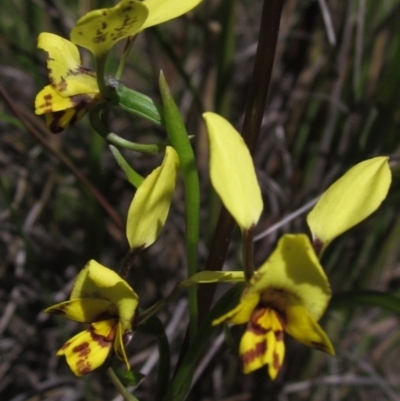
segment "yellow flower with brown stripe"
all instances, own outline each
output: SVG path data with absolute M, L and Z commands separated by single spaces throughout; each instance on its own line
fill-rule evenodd
M 55 305 L 45 310 L 45 312 L 59 315 L 71 320 L 84 323 L 90 323 L 90 327 L 86 330 L 79 333 L 64 344 L 57 353 L 58 356 L 65 355 L 68 364 L 75 375 L 81 376 L 91 372 L 102 365 L 113 348 L 118 357 L 125 362 L 127 369 L 130 369 L 124 346 L 132 337 L 132 323 L 138 304 L 138 297 L 134 290 L 117 273 L 93 260 L 91 260 L 78 275 L 73 287 L 70 300 Z
M 78 49 L 73 43 L 63 38 L 53 34 L 44 32 L 39 35 L 38 43 L 38 47 L 44 50 L 48 53 L 47 66 L 49 74 L 50 84 L 38 93 L 35 100 L 35 113 L 38 115 L 44 114 L 46 118 L 46 124 L 53 133 L 58 133 L 82 118 L 90 108 L 101 102 L 101 98 L 94 71 L 83 67 L 82 68 L 80 56 Z
M 331 293 L 328 280 L 307 235 L 302 234 L 287 234 L 280 239 L 275 250 L 263 265 L 254 273 L 242 294 L 239 304 L 233 309 L 213 322 L 213 326 L 221 323 L 242 324 L 247 323 L 246 330 L 240 341 L 239 350 L 243 373 L 249 373 L 267 364 L 271 379 L 275 379 L 282 365 L 285 351 L 284 340 L 285 332 L 298 341 L 310 347 L 318 349 L 333 355 L 334 349 L 329 339 L 317 322 L 321 317 L 327 306 L 330 299 Z

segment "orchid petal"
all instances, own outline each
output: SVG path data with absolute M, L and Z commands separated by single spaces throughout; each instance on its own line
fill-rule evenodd
M 114 7 L 96 10 L 90 12 L 80 18 L 71 32 L 71 41 L 76 44 L 88 49 L 97 58 L 106 55 L 116 42 L 129 36 L 132 36 L 139 32 L 148 15 L 148 11 L 145 2 L 133 0 L 123 0 Z
M 146 20 L 141 28 L 143 30 L 152 26 L 160 24 L 178 17 L 186 13 L 197 6 L 202 0 L 167 0 L 169 1 L 161 0 L 145 0 L 144 3 L 149 10 L 149 14 Z
M 69 301 L 66 301 L 47 308 L 44 312 L 61 316 L 74 321 L 85 323 L 92 323 L 102 317 L 111 316 L 117 316 L 118 312 L 116 306 L 106 299 L 96 298 L 76 298 Z
M 161 166 L 155 169 L 142 183 L 138 189 L 129 208 L 127 222 L 127 237 L 129 244 L 132 249 L 150 246 L 158 237 L 164 225 L 167 218 L 175 187 L 179 162 L 178 156 L 175 150 L 171 147 L 167 145 L 165 156 Z
M 82 376 L 91 372 L 95 369 L 102 365 L 110 352 L 115 334 L 115 328 L 116 320 L 114 319 L 93 323 L 89 329 L 79 333 L 64 344 L 57 353 L 58 356 L 65 355 L 68 364 L 73 372 L 77 376 Z
M 272 380 L 275 379 L 283 363 L 285 349 L 284 344 L 284 329 L 280 320 L 274 310 L 269 308 L 262 308 L 264 309 L 255 310 L 244 334 L 241 339 L 239 351 L 242 364 L 242 369 L 245 374 L 249 373 L 267 364 L 269 374 Z
M 313 318 L 318 320 L 325 310 L 330 299 L 331 294 L 328 280 L 324 271 L 315 253 L 308 237 L 303 234 L 285 234 L 279 241 L 276 248 L 264 264 L 255 272 L 250 281 L 248 289 L 249 293 L 257 293 L 261 294 L 267 291 L 279 291 L 283 297 L 287 296 L 287 303 L 295 299 L 308 310 Z
M 285 311 L 287 320 L 286 332 L 299 342 L 305 345 L 322 351 L 332 355 L 335 354 L 334 348 L 325 332 L 323 330 L 308 311 L 304 307 L 299 304 L 294 304 L 287 307 Z
M 81 66 L 81 61 L 78 49 L 72 42 L 54 34 L 44 32 L 39 35 L 38 42 L 38 47 L 44 50 L 48 53 L 47 64 L 51 86 L 58 92 L 60 96 L 66 97 L 84 94 L 97 94 L 99 91 L 94 71 L 85 68 Z
M 138 303 L 138 296 L 125 280 L 124 280 L 114 271 L 100 264 L 96 260 L 91 260 L 82 270 L 79 274 L 75 282 L 71 295 L 71 300 L 77 298 L 101 298 L 110 301 L 118 310 L 119 319 L 124 329 L 130 328 Z
M 248 294 L 245 290 L 241 298 L 239 304 L 235 308 L 218 318 L 212 321 L 212 325 L 214 326 L 222 323 L 241 324 L 247 323 L 250 319 L 252 313 L 255 308 L 260 301 L 260 297 L 258 293 Z
M 338 236 L 362 221 L 375 211 L 386 197 L 391 183 L 391 173 L 388 162 L 388 157 L 377 157 L 362 162 L 356 165 L 347 172 L 327 189 L 321 197 L 316 205 L 307 217 L 307 221 L 312 233 L 314 240 L 320 242 L 322 247 L 321 253 L 328 246 L 330 242 Z
M 263 208 L 263 203 L 260 189 L 257 179 L 252 158 L 248 149 L 243 139 L 230 123 L 222 117 L 214 113 L 208 112 L 203 114 L 207 127 L 210 145 L 210 174 L 212 185 L 220 197 L 223 203 L 240 227 L 242 231 L 249 229 L 258 222 L 260 216 Z

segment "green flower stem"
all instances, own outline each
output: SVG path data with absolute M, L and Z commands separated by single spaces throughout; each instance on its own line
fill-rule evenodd
M 260 130 L 268 92 L 275 54 L 283 3 L 283 0 L 264 0 L 261 18 L 261 22 L 254 68 L 247 101 L 244 123 L 242 130 L 242 135 L 251 152 L 253 152 L 257 141 Z M 226 258 L 227 252 L 234 228 L 234 223 L 231 216 L 223 206 L 220 214 L 213 240 L 211 242 L 211 247 L 205 270 L 221 270 L 224 262 Z M 200 286 L 198 298 L 199 310 L 199 322 L 203 320 L 212 303 L 216 287 L 215 285 Z
M 140 144 L 133 142 L 127 140 L 121 137 L 114 133 L 111 132 L 105 135 L 105 139 L 111 144 L 119 147 L 138 152 L 148 154 L 158 154 L 165 150 L 168 143 L 152 144 Z
M 101 94 L 104 99 L 110 99 L 112 98 L 112 94 L 109 87 L 106 85 L 105 76 L 105 70 L 108 53 L 104 53 L 106 54 L 101 54 L 100 56 L 96 57 L 96 74 L 97 84 L 99 88 L 99 90 Z
M 110 366 L 107 370 L 107 373 L 110 379 L 116 388 L 122 396 L 123 397 L 125 401 L 139 401 L 136 397 L 131 394 L 120 381 L 118 377 L 114 371 Z
M 125 43 L 125 45 L 119 64 L 117 72 L 115 77 L 118 81 L 121 78 L 126 62 L 130 50 L 137 36 L 132 36 L 128 37 Z
M 178 154 L 185 187 L 186 219 L 186 240 L 187 262 L 188 277 L 191 277 L 196 272 L 197 264 L 197 250 L 199 238 L 200 196 L 199 180 L 196 165 L 194 153 L 185 127 L 177 107 L 173 99 L 163 74 L 161 72 L 159 82 L 164 108 L 165 123 L 169 138 L 173 146 Z M 194 339 L 197 329 L 198 312 L 196 290 L 195 286 L 188 289 L 189 297 L 189 313 L 190 317 L 189 336 L 190 342 Z
M 112 145 L 109 145 L 110 150 L 112 153 L 116 161 L 120 167 L 124 172 L 129 182 L 136 188 L 138 188 L 141 184 L 143 182 L 144 178 L 140 175 L 130 166 L 122 155 L 116 147 Z
M 90 121 L 92 126 L 97 132 L 100 135 L 111 144 L 116 146 L 130 150 L 148 154 L 158 154 L 162 152 L 167 145 L 167 143 L 155 144 L 140 144 L 133 142 L 127 140 L 121 137 L 114 133 L 110 132 L 105 124 L 102 119 L 112 105 L 112 103 L 101 103 L 92 109 L 89 114 Z
M 252 276 L 254 272 L 254 254 L 253 250 L 254 230 L 254 225 L 247 230 L 242 231 L 242 244 L 243 262 L 246 281 L 249 281 Z

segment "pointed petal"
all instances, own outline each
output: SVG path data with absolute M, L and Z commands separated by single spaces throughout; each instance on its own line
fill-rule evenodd
M 135 35 L 141 28 L 148 15 L 147 7 L 139 1 L 133 0 L 123 0 L 114 7 L 91 11 L 81 18 L 80 18 L 71 32 L 71 38 L 72 42 L 86 48 L 91 51 L 96 58 L 103 56 L 108 53 L 115 43 L 124 38 Z
M 259 302 L 260 298 L 259 294 L 255 293 L 248 295 L 245 290 L 240 300 L 240 303 L 236 307 L 219 318 L 214 320 L 212 323 L 213 326 L 223 323 L 240 324 L 247 323 L 250 319 L 252 313 L 255 308 Z
M 149 14 L 146 20 L 141 29 L 142 30 L 152 26 L 160 24 L 178 17 L 186 13 L 197 6 L 202 0 L 167 0 L 169 1 L 161 0 L 146 0 L 145 3 L 149 11 Z
M 62 96 L 50 85 L 48 85 L 39 92 L 36 97 L 35 102 L 35 113 L 38 115 L 55 112 L 71 108 L 75 106 L 71 98 Z
M 71 42 L 57 35 L 45 32 L 40 34 L 38 40 L 38 48 L 45 50 L 48 54 L 47 64 L 51 86 L 61 95 L 65 97 L 83 94 L 94 94 L 99 92 L 94 71 L 82 67 L 79 52 L 76 46 Z
M 35 101 L 35 113 L 38 115 L 45 114 L 46 120 L 46 124 L 53 133 L 57 133 L 74 124 L 82 118 L 90 108 L 97 104 L 100 100 L 98 94 L 89 94 L 66 97 L 61 96 L 50 84 L 37 94 Z
M 77 298 L 72 300 L 63 302 L 47 308 L 44 312 L 62 316 L 68 319 L 84 323 L 91 323 L 105 317 L 117 316 L 118 312 L 117 307 L 107 300 L 98 298 Z
M 241 340 L 239 351 L 242 363 L 242 369 L 245 374 L 249 373 L 265 365 L 268 365 L 268 371 L 272 380 L 275 379 L 283 363 L 285 349 L 284 344 L 284 333 L 282 324 L 275 311 L 269 308 L 257 309 L 253 314 L 245 332 Z
M 89 329 L 78 334 L 64 344 L 62 348 L 57 353 L 58 356 L 65 355 L 68 364 L 73 372 L 77 376 L 82 376 L 91 372 L 102 365 L 106 359 L 111 349 L 116 330 L 114 328 L 117 320 L 114 319 L 105 321 L 93 323 Z
M 300 304 L 304 306 L 317 321 L 325 310 L 330 299 L 331 293 L 329 283 L 324 271 L 315 253 L 308 237 L 304 234 L 290 235 L 288 234 L 281 237 L 276 248 L 267 260 L 254 274 L 249 283 L 249 293 L 267 293 L 274 290 L 280 292 L 282 297 L 287 297 L 288 302 L 294 299 Z
M 248 229 L 257 223 L 261 214 L 263 207 L 263 203 L 260 189 L 255 172 L 253 161 L 249 151 L 244 141 L 240 135 L 228 121 L 214 113 L 208 112 L 203 114 L 207 127 L 210 145 L 210 174 L 212 185 L 220 197 L 224 205 L 228 210 L 242 230 Z
M 391 172 L 388 163 L 388 157 L 378 157 L 361 162 L 352 168 L 328 188 L 321 197 L 316 205 L 306 218 L 314 239 L 321 241 L 324 250 L 332 240 L 366 218 L 376 210 L 387 195 L 391 182 Z
M 123 338 L 123 332 L 122 327 L 120 323 L 118 323 L 117 328 L 116 337 L 114 343 L 114 348 L 115 352 L 119 359 L 126 363 L 125 364 L 128 371 L 129 369 L 130 371 L 130 365 L 128 360 L 126 354 Z
M 125 280 L 122 279 L 117 273 L 92 259 L 79 274 L 75 282 L 71 295 L 71 300 L 77 298 L 85 298 L 104 299 L 110 301 L 118 310 L 119 319 L 122 325 L 124 331 L 130 328 L 138 303 L 138 296 Z
M 167 145 L 165 156 L 161 166 L 155 169 L 143 182 L 138 189 L 129 208 L 127 222 L 127 237 L 129 244 L 132 249 L 150 246 L 158 237 L 166 221 L 175 187 L 179 162 L 178 156 L 175 150 L 171 147 Z
M 88 108 L 80 108 L 82 109 L 74 108 L 70 108 L 64 110 L 51 113 L 45 114 L 46 125 L 52 133 L 59 133 L 63 131 L 74 124 L 81 119 L 82 119 L 88 110 Z
M 308 346 L 325 352 L 334 355 L 335 353 L 333 346 L 325 332 L 306 309 L 300 305 L 294 304 L 287 308 L 286 311 L 287 323 L 286 332 L 298 341 Z

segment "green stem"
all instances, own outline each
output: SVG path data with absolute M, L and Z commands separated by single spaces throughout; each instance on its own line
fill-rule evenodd
M 131 394 L 120 381 L 118 377 L 114 371 L 110 366 L 107 370 L 107 373 L 110 379 L 116 388 L 122 396 L 123 397 L 125 401 L 139 401 L 136 397 Z
M 105 69 L 108 52 L 97 57 L 96 58 L 96 77 L 99 90 L 101 94 L 104 99 L 109 99 L 112 97 L 109 89 L 106 84 L 105 77 Z
M 119 147 L 138 152 L 148 154 L 158 154 L 165 150 L 167 143 L 151 144 L 140 144 L 133 142 L 127 140 L 121 137 L 114 133 L 110 132 L 103 137 L 111 144 Z
M 199 182 L 194 153 L 185 127 L 178 109 L 171 94 L 163 74 L 161 72 L 159 82 L 164 108 L 165 123 L 170 141 L 178 154 L 185 188 L 186 220 L 186 244 L 188 277 L 191 277 L 196 272 L 197 264 L 197 250 L 199 238 L 200 198 L 200 191 Z M 190 343 L 194 338 L 197 332 L 198 316 L 198 309 L 197 304 L 196 287 L 188 288 L 189 300 L 189 317 L 190 315 L 189 335 Z
M 125 45 L 119 64 L 117 72 L 115 78 L 118 80 L 120 80 L 127 58 L 129 54 L 129 52 L 134 42 L 135 42 L 136 36 L 132 36 L 127 38 Z

